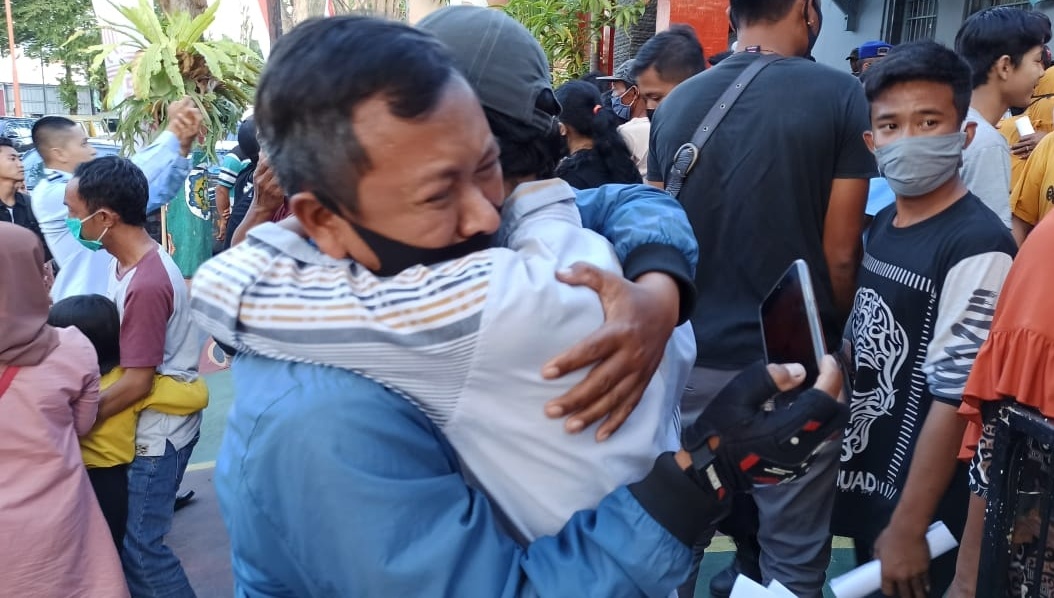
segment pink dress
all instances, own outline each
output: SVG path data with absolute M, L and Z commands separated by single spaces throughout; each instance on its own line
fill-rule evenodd
M 91 343 L 75 328 L 59 329 L 60 344 L 40 365 L 20 368 L 7 391 L 0 398 L 0 595 L 42 598 L 104 598 L 128 596 L 120 561 L 83 464 L 77 438 L 91 429 L 97 414 L 99 397 L 97 359 Z

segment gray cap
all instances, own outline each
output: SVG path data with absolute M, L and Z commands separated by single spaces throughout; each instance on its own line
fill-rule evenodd
M 460 71 L 476 92 L 484 108 L 497 112 L 542 133 L 550 132 L 560 111 L 552 91 L 548 61 L 540 45 L 524 27 L 499 9 L 465 6 L 443 7 L 418 23 L 417 27 L 434 35 L 450 49 Z M 539 97 L 547 93 L 552 99 L 541 104 L 556 107 L 548 111 L 536 107 Z
M 612 76 L 597 77 L 597 81 L 619 81 L 627 83 L 631 86 L 636 85 L 636 79 L 632 76 L 632 72 L 634 64 L 634 59 L 629 59 L 620 64 L 617 68 L 615 68 Z

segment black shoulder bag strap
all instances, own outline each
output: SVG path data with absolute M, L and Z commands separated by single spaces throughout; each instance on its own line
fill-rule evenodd
M 784 58 L 778 54 L 762 54 L 748 66 L 724 92 L 704 117 L 692 137 L 691 141 L 682 145 L 677 151 L 665 182 L 665 190 L 674 197 L 678 197 L 687 176 L 695 164 L 701 151 L 708 141 L 714 131 L 746 88 L 762 70 L 774 62 Z

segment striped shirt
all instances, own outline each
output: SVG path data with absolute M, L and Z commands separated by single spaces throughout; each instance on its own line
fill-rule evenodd
M 572 189 L 560 180 L 521 184 L 505 203 L 497 241 L 506 248 L 494 248 L 440 264 L 415 266 L 393 277 L 380 278 L 350 260 L 331 260 L 302 238 L 274 224 L 254 228 L 246 242 L 204 264 L 194 279 L 191 302 L 198 322 L 220 342 L 267 357 L 329 365 L 350 370 L 378 381 L 414 402 L 450 439 L 470 475 L 491 498 L 523 539 L 557 532 L 575 510 L 594 507 L 611 489 L 645 476 L 659 453 L 678 448 L 677 405 L 696 351 L 690 326 L 677 328 L 658 372 L 628 422 L 610 440 L 598 444 L 590 431 L 577 435 L 565 434 L 562 421 L 545 418 L 543 405 L 581 381 L 587 372 L 577 372 L 556 380 L 543 380 L 540 373 L 545 362 L 595 331 L 605 319 L 598 296 L 589 289 L 557 282 L 555 272 L 580 260 L 621 273 L 610 243 L 582 226 Z

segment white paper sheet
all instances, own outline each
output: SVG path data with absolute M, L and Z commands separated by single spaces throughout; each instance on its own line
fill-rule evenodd
M 777 581 L 772 581 L 767 588 L 747 577 L 739 575 L 736 580 L 731 593 L 730 598 L 796 598 L 796 596 L 784 586 Z
M 881 589 L 881 568 L 880 561 L 875 560 L 858 567 L 830 581 L 831 589 L 837 598 L 862 598 Z M 957 542 L 943 522 L 936 522 L 929 527 L 926 537 L 932 559 L 956 547 Z

